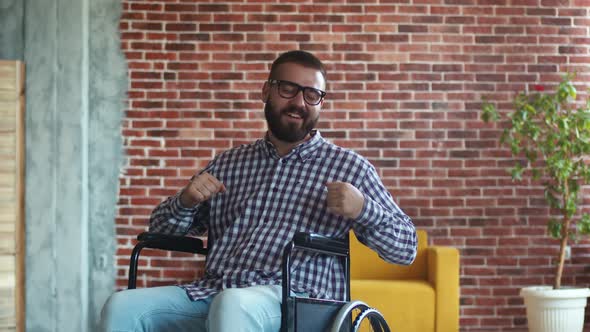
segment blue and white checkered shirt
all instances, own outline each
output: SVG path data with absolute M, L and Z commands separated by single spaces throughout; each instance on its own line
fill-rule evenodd
M 285 156 L 281 158 L 272 144 L 264 139 L 226 151 L 218 156 L 204 169 L 223 183 L 227 189 L 210 200 L 192 208 L 185 208 L 181 205 L 178 194 L 169 198 L 156 207 L 151 216 L 150 231 L 171 234 L 202 234 L 208 231 L 208 240 L 213 244 L 206 259 L 206 271 L 203 277 L 191 284 L 182 286 L 192 300 L 205 298 L 227 288 L 261 285 L 277 285 L 281 283 L 281 262 L 283 249 L 297 231 L 312 232 L 331 237 L 344 238 L 352 227 L 360 241 L 366 244 L 387 261 L 399 264 L 410 264 L 416 256 L 416 232 L 410 218 L 397 206 L 379 178 L 374 167 L 364 158 L 353 152 L 328 142 L 316 131 L 311 139 L 298 146 Z M 315 298 L 344 299 L 346 283 L 343 267 L 338 259 L 329 256 L 295 251 L 292 257 L 292 291 L 306 293 Z M 327 190 L 325 184 L 334 181 L 348 182 L 361 191 L 365 198 L 364 208 L 356 220 L 334 215 L 327 211 L 326 200 Z

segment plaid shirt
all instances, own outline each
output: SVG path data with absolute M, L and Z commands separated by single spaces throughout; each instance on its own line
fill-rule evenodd
M 208 239 L 213 245 L 207 257 L 205 274 L 200 280 L 182 286 L 192 300 L 205 298 L 227 288 L 261 285 L 277 285 L 281 283 L 281 262 L 283 249 L 297 231 L 313 232 L 331 237 L 344 238 L 351 228 L 360 240 L 374 250 L 385 260 L 397 264 L 410 264 L 416 256 L 416 233 L 410 218 L 397 206 L 379 178 L 374 167 L 364 158 L 353 152 L 329 143 L 316 131 L 311 139 L 298 146 L 285 156 L 281 158 L 272 144 L 264 139 L 229 150 L 219 155 L 204 169 L 222 182 L 228 190 L 193 208 L 183 208 L 178 194 L 169 198 L 156 207 L 150 219 L 150 231 L 172 234 L 197 235 L 208 232 Z M 291 289 L 296 292 L 306 293 L 315 298 L 344 299 L 346 283 L 344 268 L 338 259 L 329 256 L 295 251 L 292 257 Z M 356 220 L 334 215 L 327 211 L 326 200 L 327 191 L 325 183 L 339 181 L 351 183 L 363 193 L 365 201 L 362 211 Z

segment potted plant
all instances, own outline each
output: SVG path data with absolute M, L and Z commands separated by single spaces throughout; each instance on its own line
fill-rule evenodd
M 572 81 L 573 75 L 566 75 L 554 92 L 546 92 L 542 86 L 535 86 L 535 91 L 518 93 L 514 101 L 514 112 L 504 115 L 498 112 L 493 104 L 484 101 L 482 119 L 486 122 L 506 121 L 507 125 L 500 138 L 500 143 L 509 146 L 512 154 L 517 160 L 511 171 L 512 179 L 517 181 L 522 179 L 525 171 L 536 180 L 543 180 L 545 199 L 557 217 L 551 217 L 548 223 L 548 233 L 560 241 L 560 245 L 553 286 L 527 287 L 521 290 L 527 310 L 527 317 L 530 331 L 581 332 L 584 324 L 584 309 L 590 292 L 589 288 L 563 288 L 561 282 L 567 248 L 569 240 L 576 240 L 581 235 L 590 234 L 590 216 L 586 213 L 580 213 L 579 206 L 582 187 L 590 183 L 590 98 L 581 108 L 576 101 L 576 89 Z M 564 326 L 556 324 L 557 316 L 562 316 Z M 563 304 L 562 301 L 570 298 L 573 304 Z M 576 307 L 572 313 L 564 309 Z M 542 313 L 553 315 L 550 317 L 541 317 Z

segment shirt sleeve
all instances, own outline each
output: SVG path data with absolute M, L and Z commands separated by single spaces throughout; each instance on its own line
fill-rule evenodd
M 353 223 L 353 229 L 359 241 L 378 253 L 381 258 L 391 263 L 406 265 L 410 264 L 415 260 L 417 249 L 417 240 L 415 227 L 410 219 L 397 205 L 388 191 L 384 186 L 373 167 L 370 167 L 365 176 L 359 189 L 363 193 L 365 200 L 364 205 L 360 214 Z
M 152 212 L 149 223 L 149 231 L 152 232 L 176 235 L 202 235 L 207 231 L 209 218 L 210 202 L 206 201 L 192 207 L 187 208 L 182 205 L 180 198 L 182 192 L 182 188 L 178 193 L 168 198 L 157 206 Z M 213 167 L 215 160 L 199 173 L 210 172 Z
M 180 200 L 180 196 L 181 190 L 177 194 L 168 198 L 157 206 L 153 211 L 150 218 L 149 227 L 149 231 L 152 232 L 176 235 L 202 235 L 207 231 L 206 220 L 208 220 L 209 210 L 208 202 L 202 203 L 194 207 L 188 208 L 184 207 Z

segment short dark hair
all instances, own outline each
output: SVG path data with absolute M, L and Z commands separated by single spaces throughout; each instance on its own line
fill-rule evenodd
M 323 64 L 317 57 L 310 53 L 302 50 L 293 50 L 281 54 L 272 64 L 269 76 L 269 79 L 274 78 L 274 75 L 279 65 L 286 63 L 295 63 L 301 65 L 305 67 L 312 68 L 320 71 L 323 76 L 325 81 L 327 82 L 327 73 L 325 68 Z

